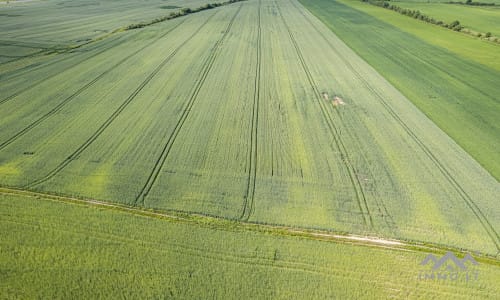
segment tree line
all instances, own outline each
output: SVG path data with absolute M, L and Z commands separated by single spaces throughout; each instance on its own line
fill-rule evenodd
M 159 17 L 148 22 L 144 22 L 128 25 L 124 30 L 129 30 L 141 28 L 151 25 L 169 20 L 188 15 L 189 14 L 195 13 L 206 10 L 211 9 L 225 5 L 243 1 L 247 0 L 228 0 L 230 1 L 223 2 L 209 3 L 194 9 L 190 8 L 183 8 L 180 10 L 175 12 L 171 12 L 168 16 Z
M 500 43 L 500 39 L 497 37 L 492 37 L 491 32 L 483 33 L 478 32 L 476 33 L 464 28 L 464 26 L 457 20 L 450 23 L 445 22 L 424 14 L 417 10 L 408 9 L 400 7 L 396 5 L 391 4 L 387 1 L 381 1 L 361 0 L 364 2 L 387 9 L 392 10 L 406 16 L 439 26 L 455 31 L 477 36 L 479 38 L 483 37 L 493 42 Z M 471 0 L 467 0 L 468 2 Z

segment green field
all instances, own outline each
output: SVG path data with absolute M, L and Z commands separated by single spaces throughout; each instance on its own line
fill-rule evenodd
M 399 2 L 418 3 L 438 3 L 457 2 L 461 2 L 465 3 L 467 1 L 461 1 L 455 0 L 457 1 L 443 0 L 396 0 L 393 2 Z M 500 4 L 500 0 L 484 0 L 478 1 L 480 0 L 474 0 L 473 3 L 489 3 Z
M 141 290 L 143 297 L 206 298 L 234 297 L 240 290 L 243 298 L 300 298 L 313 292 L 314 298 L 366 298 L 376 290 L 376 298 L 432 297 L 441 294 L 492 297 L 496 289 L 486 290 L 498 276 L 500 209 L 498 205 L 500 161 L 498 84 L 499 70 L 445 49 L 340 2 L 321 0 L 307 2 L 308 11 L 299 1 L 251 0 L 227 4 L 129 31 L 127 25 L 148 22 L 183 7 L 198 8 L 207 1 L 153 1 L 144 7 L 139 2 L 85 1 L 17 3 L 7 11 L 20 17 L 0 17 L 6 56 L 0 63 L 0 188 L 18 193 L 1 197 L 3 232 L 0 272 L 10 273 L 9 281 L 0 287 L 9 295 L 15 295 L 22 278 L 32 283 L 25 294 L 68 298 L 78 291 L 63 288 L 77 281 L 90 298 L 138 297 Z M 449 285 L 415 281 L 415 268 L 425 255 L 423 249 L 383 249 L 294 236 L 280 231 L 279 227 L 382 237 L 414 245 L 430 245 L 439 252 L 448 249 L 474 253 L 489 260 L 481 269 L 488 279 L 466 291 L 460 282 Z M 136 213 L 152 210 L 175 215 L 196 216 L 213 224 L 167 220 Z M 87 199 L 86 207 L 50 202 L 48 194 Z M 131 211 L 87 207 L 94 200 L 128 207 Z M 72 249 L 58 265 L 40 276 L 57 254 Z M 373 265 L 363 269 L 375 256 L 384 262 L 384 267 Z M 69 12 L 87 11 L 88 17 L 72 18 Z M 354 290 L 359 283 L 375 282 L 374 286 Z M 43 193 L 23 197 L 21 190 Z M 33 236 L 28 226 L 36 227 L 41 235 Z M 23 252 L 15 261 L 10 258 L 17 251 Z M 91 31 L 98 27 L 106 28 L 106 33 Z M 238 282 L 244 274 L 250 274 L 246 282 Z M 53 246 L 58 238 L 68 244 Z M 4 19 L 19 19 L 18 26 Z M 389 270 L 397 269 L 400 281 Z M 247 230 L 250 223 L 259 230 Z M 130 265 L 120 265 L 130 257 Z M 91 259 L 93 249 L 99 252 Z
M 99 298 L 175 298 L 274 299 L 307 298 L 324 299 L 337 297 L 363 299 L 386 298 L 418 298 L 451 297 L 455 299 L 494 299 L 500 291 L 495 279 L 500 277 L 500 267 L 481 261 L 477 270 L 479 279 L 467 283 L 462 280 L 452 281 L 420 280 L 419 273 L 426 269 L 418 264 L 425 258 L 426 252 L 391 250 L 383 248 L 317 240 L 255 230 L 244 230 L 228 226 L 222 227 L 216 223 L 177 222 L 173 220 L 152 218 L 107 209 L 13 196 L 0 195 L 0 231 L 2 238 L 0 242 L 0 269 L 2 273 L 0 292 L 3 298 L 58 298 L 94 299 Z
M 461 53 L 445 49 L 434 39 L 454 44 L 457 49 L 462 42 L 470 37 L 415 20 L 381 8 L 355 1 L 342 3 L 333 1 L 316 1 L 307 6 L 321 19 L 342 39 L 379 72 L 384 76 L 421 110 L 470 154 L 498 180 L 500 176 L 500 162 L 497 158 L 499 153 L 500 143 L 498 121 L 500 115 L 499 111 L 497 78 L 500 78 L 500 73 L 491 66 L 477 63 Z M 482 44 L 471 45 L 471 54 L 486 52 L 494 57 L 499 55 L 498 46 L 480 41 L 471 40 Z M 363 18 L 362 24 L 355 21 Z M 500 60 L 491 60 L 492 65 Z M 328 17 L 335 14 L 336 18 Z
M 475 6 L 451 4 L 439 3 L 430 3 L 400 2 L 399 1 L 394 3 L 400 7 L 414 10 L 418 10 L 422 13 L 433 17 L 448 23 L 458 20 L 466 28 L 483 33 L 490 32 L 494 36 L 500 37 L 500 6 Z
M 4 84 L 7 94 L 16 95 L 3 101 L 1 113 L 0 178 L 4 185 L 113 201 L 148 207 L 202 213 L 234 219 L 385 235 L 393 237 L 442 243 L 494 253 L 498 251 L 498 237 L 495 230 L 500 223 L 495 200 L 499 190 L 498 183 L 403 96 L 320 23 L 293 2 L 280 3 L 253 1 L 204 12 L 129 34 L 121 33 L 92 46 L 88 59 L 67 69 L 59 62 L 12 80 Z M 336 107 L 322 96 L 322 92 L 342 97 L 347 105 Z
M 360 16 L 368 14 L 368 18 L 373 17 L 386 24 L 381 26 L 391 25 L 404 32 L 405 35 L 411 35 L 420 43 L 421 41 L 443 49 L 468 61 L 481 64 L 485 67 L 500 71 L 500 56 L 499 45 L 471 35 L 462 33 L 414 19 L 396 12 L 387 10 L 377 6 L 353 0 L 347 1 L 338 1 L 362 12 Z M 496 26 L 496 22 L 488 26 L 491 27 Z M 323 3 L 329 5 L 329 1 Z M 333 22 L 338 20 L 329 20 Z M 399 40 L 395 39 L 396 43 Z

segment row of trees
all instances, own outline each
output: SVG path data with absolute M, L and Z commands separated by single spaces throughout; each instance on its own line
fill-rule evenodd
M 169 20 L 187 15 L 205 10 L 211 9 L 225 5 L 243 1 L 247 0 L 230 0 L 225 2 L 209 3 L 194 9 L 188 8 L 183 8 L 179 11 L 175 12 L 172 12 L 167 16 L 160 17 L 155 19 L 148 22 L 143 22 L 135 24 L 132 24 L 126 27 L 126 30 L 141 28 L 154 24 Z
M 362 0 L 363 2 L 367 2 L 374 5 L 395 11 L 399 13 L 422 21 L 436 25 L 453 30 L 459 32 L 463 32 L 469 34 L 473 34 L 479 37 L 484 37 L 489 39 L 493 35 L 489 32 L 485 33 L 474 33 L 466 29 L 462 26 L 458 20 L 448 23 L 433 18 L 420 12 L 419 10 L 413 10 L 400 7 L 396 5 L 391 4 L 386 1 L 378 1 Z M 500 43 L 500 40 L 497 38 L 490 40 L 494 42 Z
M 449 4 L 456 4 L 463 5 L 480 6 L 493 6 L 497 5 L 494 3 L 490 3 L 476 2 L 472 2 L 472 0 L 468 0 L 465 2 L 454 2 L 452 1 L 448 2 L 445 3 Z

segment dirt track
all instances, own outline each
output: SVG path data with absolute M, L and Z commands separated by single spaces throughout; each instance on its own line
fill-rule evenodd
M 363 236 L 348 234 L 334 233 L 326 231 L 304 229 L 278 225 L 273 225 L 244 221 L 231 220 L 208 215 L 177 212 L 161 212 L 149 210 L 142 208 L 110 203 L 94 199 L 87 199 L 47 194 L 24 190 L 0 187 L 0 194 L 20 196 L 35 198 L 41 201 L 55 201 L 70 204 L 85 205 L 116 210 L 146 217 L 150 217 L 163 219 L 175 222 L 183 222 L 197 224 L 201 226 L 208 223 L 213 227 L 214 225 L 223 229 L 230 230 L 234 228 L 278 234 L 341 243 L 346 243 L 364 246 L 383 248 L 387 248 L 402 251 L 410 251 L 443 253 L 446 251 L 453 251 L 459 253 L 469 253 L 475 251 L 463 249 L 457 249 L 429 243 L 411 242 L 392 239 L 386 239 L 374 236 Z M 483 262 L 500 266 L 500 259 L 489 256 L 476 256 L 477 259 Z

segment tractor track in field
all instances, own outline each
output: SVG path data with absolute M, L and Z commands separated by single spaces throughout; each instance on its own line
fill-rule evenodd
M 48 112 L 21 130 L 5 141 L 0 144 L 0 150 L 4 149 L 7 146 L 28 132 L 59 111 L 67 104 L 102 78 L 109 73 L 121 65 L 125 62 L 130 58 L 136 55 L 140 52 L 152 45 L 167 35 L 174 30 L 183 23 L 187 20 L 185 19 L 159 37 L 148 43 L 124 58 L 112 66 L 82 87 L 74 93 L 65 99 L 52 109 Z
M 0 63 L 0 66 L 3 65 L 18 61 L 27 58 L 29 58 L 45 54 L 48 54 L 52 51 L 47 49 L 42 49 L 42 50 L 26 55 L 13 57 L 14 59 Z M 5 55 L 4 57 L 6 57 Z
M 393 231 L 398 229 L 398 227 L 392 216 L 388 211 L 386 205 L 382 202 L 375 200 L 377 207 L 383 211 L 387 217 L 383 218 L 389 230 Z M 339 52 L 330 42 L 325 36 L 309 18 L 305 15 L 304 11 L 297 7 L 296 2 L 291 1 L 293 6 L 296 8 L 307 21 L 323 39 L 330 47 L 339 57 L 343 57 Z M 343 59 L 352 71 L 354 69 L 347 59 Z M 366 163 L 366 159 L 365 155 L 361 155 L 363 159 Z M 373 178 L 374 178 L 371 170 L 368 170 Z
M 62 72 L 57 72 L 51 75 L 40 80 L 35 82 L 27 87 L 20 90 L 0 100 L 0 105 L 1 105 L 11 100 L 21 94 L 32 89 L 33 88 L 59 75 L 69 70 L 74 68 L 87 61 L 111 49 L 120 45 L 120 44 L 124 42 L 123 40 L 117 44 L 109 43 L 108 46 L 103 48 L 98 51 L 93 55 L 89 55 L 89 57 L 82 59 L 84 60 L 79 61 L 75 64 L 74 64 L 67 68 Z M 56 62 L 64 61 L 73 57 L 68 57 Z M 8 79 L 16 78 L 12 77 Z M 46 65 L 40 66 L 45 67 Z
M 177 122 L 172 132 L 168 138 L 155 164 L 144 185 L 141 189 L 134 202 L 134 206 L 141 204 L 143 207 L 145 204 L 145 200 L 155 183 L 169 155 L 173 145 L 187 118 L 190 113 L 192 108 L 198 97 L 199 93 L 205 82 L 211 69 L 219 54 L 219 48 L 231 29 L 233 24 L 243 5 L 241 4 L 231 19 L 222 36 L 215 44 L 211 50 L 210 54 L 207 58 L 202 67 L 201 76 L 196 81 L 190 96 L 182 112 L 181 116 Z
M 229 219 L 197 213 L 193 213 L 177 211 L 154 211 L 149 209 L 86 198 L 81 198 L 51 194 L 13 188 L 0 187 L 0 195 L 15 196 L 33 198 L 39 201 L 52 201 L 68 205 L 80 205 L 115 211 L 143 217 L 159 219 L 167 221 L 183 223 L 230 231 L 235 230 L 239 231 L 243 230 L 251 232 L 260 232 L 278 235 L 317 240 L 328 242 L 340 243 L 401 251 L 408 251 L 430 253 L 443 253 L 446 251 L 451 251 L 459 253 L 476 253 L 476 258 L 482 263 L 500 266 L 500 251 L 495 254 L 482 254 L 472 249 L 467 249 L 459 248 L 447 245 L 429 243 L 420 241 L 406 240 L 385 239 L 377 236 L 362 236 L 345 233 L 339 233 L 323 230 L 311 229 L 281 225 L 250 222 L 239 220 Z M 125 243 L 135 240 L 133 239 L 123 238 Z M 151 247 L 157 249 L 157 247 Z
M 161 62 L 129 96 L 113 113 L 93 134 L 68 157 L 55 168 L 46 175 L 26 185 L 25 188 L 30 188 L 44 182 L 48 181 L 56 175 L 88 148 L 111 124 L 136 97 L 142 90 L 160 71 L 179 51 L 182 47 L 188 43 L 209 21 L 217 12 L 215 12 L 196 30 Z
M 425 144 L 397 114 L 377 90 L 373 88 L 349 62 L 343 55 L 336 50 L 326 38 L 322 35 L 325 40 L 336 53 L 340 57 L 344 58 L 343 60 L 356 77 L 360 80 L 361 83 L 377 97 L 386 110 L 419 147 L 432 162 L 455 190 L 460 197 L 470 209 L 480 223 L 495 245 L 498 251 L 500 251 L 500 239 L 499 235 L 481 210 L 466 191 L 462 187 L 444 165 L 439 160 Z M 319 31 L 315 26 L 315 30 Z M 305 15 L 304 17 L 309 20 Z
M 329 114 L 319 90 L 306 63 L 299 46 L 281 11 L 279 5 L 275 2 L 277 9 L 286 28 L 304 71 L 310 85 L 313 90 L 315 97 L 318 101 L 322 114 L 327 124 L 334 141 L 338 149 L 343 157 L 342 161 L 347 171 L 350 180 L 355 192 L 358 207 L 362 214 L 365 226 L 370 226 L 370 228 L 374 228 L 372 216 L 368 207 L 363 188 L 356 173 L 354 168 L 348 158 L 347 150 L 338 133 L 338 131 Z
M 251 148 L 249 154 L 249 165 L 247 186 L 244 198 L 243 207 L 240 219 L 243 220 L 248 221 L 254 210 L 254 198 L 256 186 L 256 180 L 258 152 L 258 120 L 260 96 L 261 60 L 261 43 L 262 45 L 261 36 L 261 0 L 259 0 L 258 8 L 257 29 L 256 69 L 254 85 L 254 99 L 252 108 L 251 141 Z
M 42 68 L 50 66 L 68 60 L 74 59 L 74 56 L 66 56 L 57 60 L 53 60 L 45 63 L 43 62 L 36 62 L 32 64 L 23 67 L 19 69 L 8 71 L 0 75 L 0 80 L 10 80 L 24 75 Z M 92 55 L 88 58 L 84 58 L 84 60 L 80 61 L 66 69 L 65 71 L 79 64 L 88 59 L 93 57 Z M 90 52 L 99 48 L 99 46 L 95 46 L 97 47 L 92 47 L 80 53 Z M 71 49 L 63 52 L 64 53 L 76 53 L 75 49 Z M 62 53 L 56 53 L 57 49 L 51 49 L 47 48 L 48 50 L 52 50 L 54 52 L 46 55 L 58 54 Z M 111 48 L 119 45 L 126 41 L 123 41 L 118 44 L 106 49 L 110 49 Z M 114 40 L 121 39 L 119 37 Z M 111 39 L 111 42 L 115 41 Z M 83 45 L 79 47 L 80 49 Z

